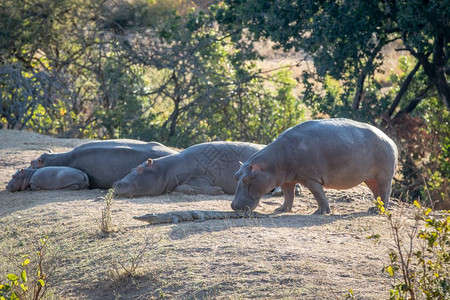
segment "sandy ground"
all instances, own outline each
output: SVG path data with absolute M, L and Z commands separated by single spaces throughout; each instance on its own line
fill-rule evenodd
M 181 299 L 276 299 L 343 299 L 351 288 L 358 299 L 389 299 L 390 279 L 382 270 L 388 261 L 388 251 L 392 244 L 387 223 L 383 217 L 366 213 L 372 205 L 370 191 L 364 185 L 345 191 L 326 191 L 334 214 L 323 216 L 311 215 L 317 204 L 308 191 L 295 199 L 293 213 L 280 214 L 266 219 L 220 220 L 151 226 L 132 219 L 132 216 L 153 212 L 196 209 L 229 210 L 231 196 L 220 196 L 169 194 L 156 197 L 117 198 L 113 204 L 112 219 L 118 231 L 106 237 L 101 236 L 99 226 L 106 191 L 101 190 L 20 192 L 9 193 L 4 188 L 17 168 L 28 167 L 30 161 L 49 149 L 55 152 L 64 152 L 86 141 L 71 139 L 58 139 L 33 133 L 1 130 L 0 135 L 0 283 L 8 272 L 18 271 L 22 254 L 34 254 L 39 239 L 49 234 L 47 260 L 49 264 L 48 285 L 52 296 L 57 299 L 145 299 L 158 298 Z M 265 197 L 256 211 L 269 214 L 283 202 L 281 197 Z M 133 277 L 124 276 L 140 253 L 143 259 L 137 262 L 137 275 Z M 393 214 L 406 215 L 411 212 L 405 208 L 393 207 Z M 375 243 L 366 236 L 381 234 L 380 243 Z

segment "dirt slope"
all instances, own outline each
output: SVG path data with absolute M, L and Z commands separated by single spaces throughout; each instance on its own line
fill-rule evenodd
M 51 148 L 55 152 L 67 151 L 86 141 L 71 139 L 57 139 L 33 133 L 1 130 L 0 136 L 0 282 L 15 266 L 20 266 L 21 254 L 34 253 L 37 241 L 45 235 L 50 233 L 48 259 L 52 268 L 48 283 L 55 298 L 68 299 L 142 299 L 156 298 L 195 299 L 277 298 L 320 299 L 343 298 L 350 288 L 358 299 L 388 299 L 390 285 L 389 277 L 381 271 L 387 262 L 390 241 L 388 228 L 384 218 L 366 213 L 371 206 L 369 190 L 363 186 L 347 191 L 327 191 L 334 214 L 325 216 L 310 215 L 317 208 L 314 200 L 307 191 L 295 200 L 293 212 L 279 215 L 266 219 L 242 220 L 221 220 L 152 226 L 133 220 L 132 216 L 152 212 L 195 209 L 228 210 L 232 196 L 218 196 L 170 194 L 157 197 L 117 198 L 113 206 L 113 221 L 119 232 L 107 237 L 100 237 L 99 223 L 104 202 L 101 198 L 107 192 L 101 190 L 20 192 L 10 193 L 4 189 L 16 169 L 28 166 L 30 160 Z M 269 213 L 282 203 L 282 198 L 265 197 L 257 212 Z M 141 252 L 144 259 L 138 263 L 137 276 L 129 278 L 120 263 L 129 271 L 131 264 L 130 259 L 137 257 Z M 378 245 L 365 237 L 379 233 L 383 236 Z M 407 214 L 407 211 L 394 208 L 396 214 Z

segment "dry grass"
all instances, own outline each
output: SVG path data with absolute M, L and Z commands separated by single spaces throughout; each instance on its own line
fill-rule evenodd
M 53 232 L 49 241 L 56 256 L 54 274 L 48 283 L 57 299 L 148 299 L 155 298 L 194 299 L 287 298 L 316 299 L 341 298 L 352 288 L 357 298 L 364 299 L 387 298 L 390 285 L 386 274 L 382 274 L 382 268 L 387 262 L 387 250 L 389 243 L 388 227 L 383 218 L 366 214 L 371 205 L 368 190 L 362 186 L 346 191 L 328 191 L 334 214 L 325 216 L 311 215 L 317 205 L 308 192 L 295 201 L 294 212 L 278 215 L 270 219 L 232 220 L 220 220 L 152 226 L 132 219 L 132 216 L 153 212 L 192 209 L 229 210 L 231 196 L 218 196 L 170 194 L 156 197 L 116 198 L 111 213 L 117 231 L 104 238 L 99 237 L 98 223 L 105 202 L 97 200 L 107 193 L 100 190 L 20 192 L 11 194 L 3 189 L 17 168 L 23 167 L 48 148 L 58 151 L 66 151 L 84 141 L 78 140 L 61 140 L 26 132 L 0 131 L 0 277 L 11 271 L 14 265 L 9 257 L 31 252 L 37 240 L 49 232 Z M 256 211 L 263 213 L 271 212 L 282 202 L 281 198 L 266 197 Z M 377 232 L 383 235 L 378 245 L 365 238 Z M 134 275 L 128 275 L 134 263 Z M 145 242 L 148 235 L 154 242 Z

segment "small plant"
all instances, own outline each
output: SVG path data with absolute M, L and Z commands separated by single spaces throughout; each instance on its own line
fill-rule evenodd
M 112 267 L 109 271 L 111 278 L 116 282 L 120 282 L 126 279 L 142 276 L 143 273 L 140 266 L 145 256 L 150 250 L 154 249 L 155 245 L 160 241 L 154 239 L 153 236 L 146 236 L 142 244 L 134 251 L 128 252 L 128 259 L 124 260 L 118 259 L 112 259 Z
M 343 299 L 347 300 L 351 300 L 356 299 L 356 298 L 352 289 L 349 289 L 348 293 L 344 295 L 344 298 Z
M 102 213 L 100 227 L 102 233 L 107 235 L 113 232 L 115 232 L 118 230 L 113 226 L 111 212 L 111 208 L 114 202 L 114 189 L 109 189 L 108 192 L 104 198 L 105 202 L 105 206 L 102 210 Z
M 19 276 L 14 273 L 10 273 L 6 275 L 6 283 L 0 277 L 0 300 L 13 300 L 30 299 L 35 300 L 42 299 L 48 291 L 48 285 L 45 284 L 48 276 L 48 270 L 44 266 L 44 261 L 46 257 L 46 253 L 48 237 L 43 237 L 39 242 L 37 252 L 37 259 L 36 264 L 31 264 L 31 262 L 28 255 L 23 256 L 24 260 L 21 264 L 21 271 Z
M 379 197 L 375 202 L 380 211 L 380 215 L 387 217 L 394 241 L 394 248 L 390 250 L 389 255 L 390 263 L 384 269 L 393 280 L 393 287 L 390 291 L 390 299 L 450 299 L 450 211 L 442 211 L 442 214 L 438 218 L 431 216 L 432 209 L 428 208 L 423 208 L 418 201 L 414 201 L 415 209 L 414 223 L 410 230 L 405 229 L 405 218 L 399 217 L 394 217 L 389 211 L 385 210 L 383 203 Z M 406 242 L 400 235 L 401 232 L 408 232 L 408 239 Z

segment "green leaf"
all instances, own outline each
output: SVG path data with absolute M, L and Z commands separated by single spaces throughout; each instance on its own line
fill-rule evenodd
M 413 202 L 416 207 L 420 209 L 421 207 L 420 203 L 416 200 Z
M 21 274 L 21 279 L 25 284 L 27 281 L 27 277 L 26 270 L 23 270 Z
M 392 266 L 388 266 L 386 269 L 387 273 L 392 277 L 394 276 L 394 270 Z
M 14 274 L 10 273 L 11 274 L 7 274 L 7 278 L 11 281 L 14 282 L 18 280 L 20 278 L 18 277 Z
M 19 287 L 21 287 L 23 291 L 27 291 L 28 289 L 28 287 L 23 283 L 19 285 L 21 286 Z
M 38 284 L 42 286 L 43 288 L 45 285 L 45 284 L 44 280 L 40 279 L 38 280 Z
M 30 262 L 31 261 L 27 258 L 23 261 L 22 266 L 25 266 L 29 264 Z
M 15 292 L 12 292 L 10 298 L 10 300 L 19 300 L 19 299 Z

